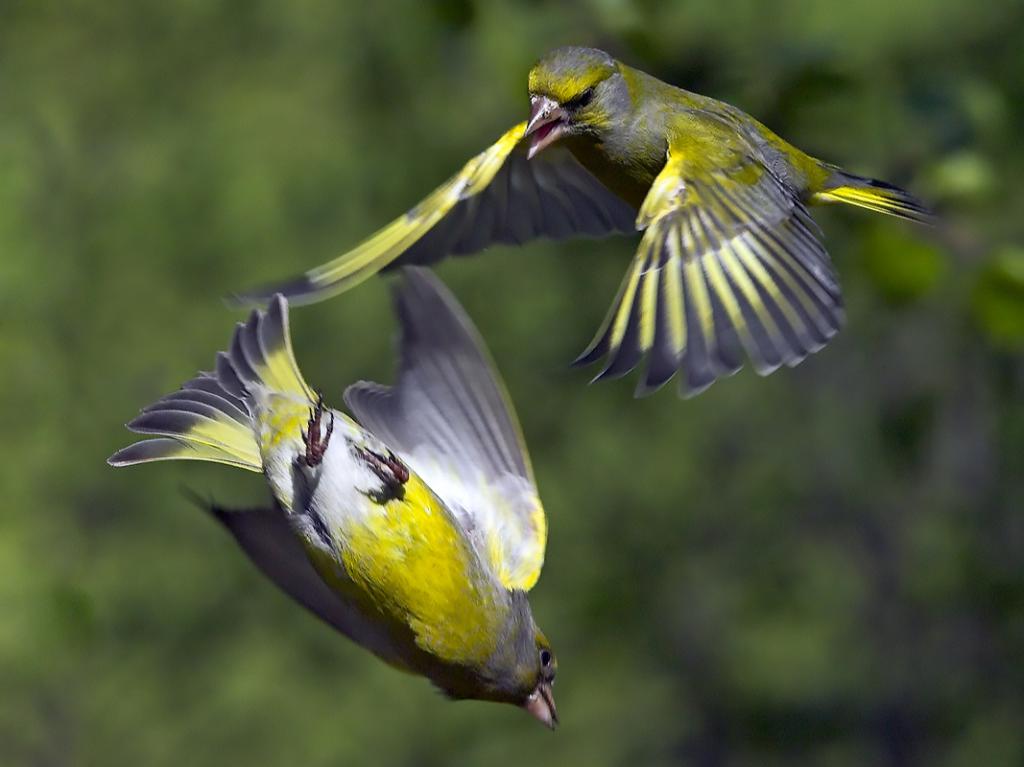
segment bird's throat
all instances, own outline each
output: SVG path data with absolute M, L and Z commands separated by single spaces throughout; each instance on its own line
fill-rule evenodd
M 567 136 L 559 142 L 569 149 L 576 159 L 607 188 L 638 210 L 647 194 L 660 168 L 654 169 L 625 160 L 609 150 L 609 146 L 588 136 Z

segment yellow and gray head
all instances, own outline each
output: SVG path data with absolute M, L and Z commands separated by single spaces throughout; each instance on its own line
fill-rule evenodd
M 494 655 L 488 661 L 477 678 L 493 696 L 493 700 L 511 703 L 522 707 L 552 730 L 559 724 L 552 689 L 557 670 L 557 662 L 548 640 L 534 622 L 525 591 L 517 590 L 510 591 L 511 605 L 502 638 Z M 456 689 L 448 693 L 456 698 L 460 696 Z
M 619 63 L 607 53 L 596 49 L 580 47 L 563 47 L 551 51 L 538 61 L 529 73 L 528 85 L 531 108 L 526 134 L 530 141 L 528 153 L 531 158 L 555 141 L 572 136 L 586 136 L 598 138 L 615 123 L 616 117 L 627 113 L 630 103 L 629 90 Z

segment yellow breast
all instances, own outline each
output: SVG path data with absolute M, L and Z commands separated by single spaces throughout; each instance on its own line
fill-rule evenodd
M 330 586 L 361 607 L 367 619 L 381 621 L 397 642 L 414 642 L 419 649 L 450 663 L 482 662 L 493 652 L 500 623 L 500 586 L 483 566 L 470 541 L 446 508 L 416 474 L 412 474 L 404 486 L 404 497 L 380 505 L 358 490 L 351 493 L 359 507 L 340 509 L 331 532 L 337 550 L 334 557 L 306 540 L 306 548 L 316 569 Z M 288 510 L 292 505 L 293 462 L 302 448 L 301 432 L 309 417 L 309 402 L 277 400 L 261 414 L 261 446 L 266 474 L 279 501 Z M 334 441 L 348 436 L 361 439 L 362 428 L 341 413 L 335 412 Z M 345 573 L 338 572 L 339 559 Z
M 494 649 L 500 624 L 500 612 L 493 580 L 487 576 L 471 544 L 437 498 L 417 476 L 412 475 L 406 484 L 404 498 L 374 508 L 364 519 L 353 523 L 345 532 L 341 558 L 353 587 L 360 592 L 352 596 L 387 619 L 409 627 L 419 648 L 445 661 L 457 663 L 477 663 L 486 659 Z

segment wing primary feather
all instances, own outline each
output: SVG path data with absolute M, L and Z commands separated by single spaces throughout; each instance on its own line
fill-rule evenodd
M 609 314 L 613 317 L 608 338 L 608 365 L 592 379 L 592 383 L 602 379 L 617 377 L 627 372 L 634 366 L 640 355 L 638 348 L 638 324 L 636 296 L 648 259 L 648 249 L 641 249 L 635 257 L 626 275 L 624 289 L 617 298 Z
M 708 321 L 704 316 L 705 312 L 710 313 L 705 287 L 699 271 L 699 264 L 688 257 L 683 258 L 682 266 L 684 303 L 688 331 L 687 342 L 683 350 L 682 365 L 681 392 L 684 397 L 693 396 L 704 390 L 716 379 L 710 359 L 709 339 L 707 331 Z M 678 241 L 678 246 L 682 252 L 681 234 L 676 230 L 674 234 Z
M 774 339 L 780 335 L 780 331 L 766 308 L 757 288 L 730 244 L 719 252 L 725 273 L 737 292 L 737 300 L 746 323 L 749 343 L 747 350 L 759 375 L 767 375 L 781 365 L 783 358 Z
M 800 310 L 800 302 L 796 299 L 791 287 L 792 281 L 782 281 L 777 278 L 770 263 L 760 258 L 750 246 L 747 236 L 736 239 L 733 243 L 733 251 L 750 276 L 757 290 L 761 305 L 767 313 L 775 332 L 773 338 L 783 361 L 796 353 L 795 349 L 802 345 L 801 340 L 807 337 L 804 314 Z
M 724 244 L 715 235 L 702 208 L 695 208 L 690 212 L 693 227 L 700 232 L 700 238 L 706 243 L 707 251 L 702 259 L 715 301 L 718 356 L 725 370 L 735 373 L 742 365 L 743 358 L 740 346 L 750 353 L 753 346 L 753 340 L 740 304 L 735 295 L 722 259 Z M 756 360 L 759 351 L 752 349 Z
M 841 321 L 841 299 L 839 295 L 832 295 L 797 260 L 787 257 L 786 253 L 757 240 L 755 235 L 755 243 L 760 246 L 761 260 L 789 285 L 796 299 L 821 332 L 827 333 L 830 328 L 838 327 Z
M 638 387 L 637 394 L 642 396 L 661 387 L 679 370 L 687 339 L 686 309 L 684 304 L 683 279 L 683 259 L 677 238 L 670 236 L 658 236 L 657 241 L 663 253 L 667 253 L 660 282 L 660 298 L 658 302 L 654 341 L 648 360 L 648 366 L 642 388 Z
M 788 268 L 803 284 L 807 293 L 827 305 L 833 296 L 833 292 L 829 287 L 827 278 L 823 281 L 821 272 L 808 265 L 801 259 L 794 256 L 791 246 L 781 239 L 775 231 L 760 228 L 751 230 L 751 236 L 765 253 L 771 253 L 779 263 L 785 263 Z
M 604 322 L 576 364 L 588 364 L 605 355 L 607 364 L 594 380 L 623 374 L 647 356 L 647 368 L 637 389 L 638 396 L 654 390 L 678 372 L 682 396 L 693 396 L 718 378 L 736 372 L 748 358 L 757 372 L 765 376 L 784 364 L 793 365 L 827 341 L 842 323 L 842 302 L 837 276 L 820 239 L 820 232 L 794 188 L 744 145 L 732 145 L 715 130 L 706 135 L 707 152 L 694 152 L 693 141 L 701 142 L 689 132 L 678 147 L 670 137 L 669 158 L 640 208 L 638 225 L 646 229 L 635 259 Z M 718 161 L 732 150 L 734 163 Z
M 641 301 L 636 299 L 639 292 L 635 287 L 627 298 L 628 302 L 620 305 L 617 316 L 617 323 L 620 323 L 621 329 L 615 332 L 613 344 L 609 349 L 607 365 L 592 379 L 592 383 L 597 381 L 618 378 L 630 372 L 637 364 L 642 357 L 643 349 L 641 345 L 640 330 Z M 640 283 L 642 286 L 644 278 L 640 277 Z
M 709 285 L 715 319 L 717 357 L 723 369 L 731 373 L 739 370 L 742 365 L 741 345 L 749 350 L 752 344 L 740 306 L 723 270 L 717 254 L 709 254 L 702 261 Z
M 502 384 L 476 330 L 452 296 L 425 268 L 405 268 L 394 296 L 400 323 L 400 363 L 397 383 L 391 388 L 363 381 L 348 388 L 344 398 L 360 422 L 394 449 L 442 500 L 493 567 L 506 587 L 527 589 L 534 584 L 541 567 L 546 536 L 546 525 L 519 425 Z
M 749 255 L 748 268 L 756 264 L 764 278 L 763 284 L 766 290 L 769 283 L 774 289 L 766 305 L 771 311 L 790 350 L 783 362 L 790 364 L 810 352 L 817 351 L 834 333 L 838 326 L 829 312 L 823 310 L 818 300 L 807 292 L 801 281 L 794 276 L 787 265 L 769 255 L 759 261 Z
M 439 378 L 453 391 L 462 394 L 454 399 L 460 407 L 461 415 L 474 431 L 478 444 L 494 466 L 514 466 L 522 454 L 508 445 L 508 425 L 496 422 L 505 403 L 498 401 L 501 395 L 480 381 L 480 372 L 473 367 L 479 365 L 479 360 L 472 360 L 465 354 L 444 354 L 431 353 L 421 355 L 420 364 L 432 365 Z M 423 318 L 432 315 L 435 323 L 446 326 L 437 330 L 451 336 L 450 347 L 455 348 L 463 345 L 468 335 L 467 329 L 453 312 L 439 317 L 433 303 L 437 300 L 426 280 L 412 280 L 407 295 L 416 297 L 420 303 L 413 315 Z M 488 395 L 493 399 L 489 403 L 483 399 Z M 517 468 L 526 469 L 521 463 Z
M 589 365 L 608 354 L 613 348 L 613 340 L 615 333 L 615 324 L 621 307 L 627 296 L 633 282 L 638 262 L 634 260 L 624 276 L 617 293 L 599 328 L 587 348 L 572 362 L 572 366 L 577 367 Z
M 654 335 L 648 356 L 645 374 L 638 385 L 635 393 L 638 398 L 654 392 L 666 383 L 678 371 L 680 362 L 680 353 L 673 340 L 673 331 L 670 327 L 670 318 L 668 293 L 672 290 L 670 282 L 678 282 L 679 276 L 668 263 L 659 282 L 659 296 L 656 306 L 654 322 Z
M 700 336 L 706 355 L 706 360 L 710 364 L 714 352 L 713 348 L 714 334 L 714 317 L 702 263 L 697 254 L 687 253 L 684 263 L 684 275 L 688 290 L 688 294 L 692 300 L 695 312 L 695 326 L 700 332 L 694 336 Z M 689 218 L 682 219 L 687 229 L 679 228 L 678 234 L 681 243 L 693 242 L 693 238 L 690 234 L 687 239 L 683 239 L 684 230 L 687 234 L 690 226 Z M 681 248 L 686 253 L 686 247 Z
M 462 255 L 479 251 L 496 242 L 522 242 L 535 237 L 558 239 L 573 236 L 600 236 L 632 232 L 636 211 L 583 168 L 565 147 L 553 147 L 529 161 L 522 141 L 526 123 L 520 123 L 504 133 L 494 144 L 467 162 L 461 170 L 403 215 L 388 224 L 344 254 L 293 279 L 232 297 L 232 304 L 262 303 L 279 292 L 296 304 L 320 301 L 356 285 L 387 267 L 432 263 L 451 254 Z M 608 211 L 603 217 L 596 211 Z
M 461 310 L 436 279 L 423 269 L 406 269 L 396 300 L 402 328 L 402 361 L 398 385 L 390 389 L 386 400 L 381 397 L 382 387 L 374 386 L 375 405 L 386 404 L 388 408 L 369 409 L 358 389 L 350 389 L 360 401 L 353 405 L 360 415 L 376 423 L 386 423 L 400 442 L 409 443 L 411 428 L 402 419 L 418 419 L 428 412 L 445 425 L 452 438 L 444 443 L 444 451 L 457 452 L 462 447 L 476 451 L 492 469 L 529 475 L 529 466 L 522 447 L 522 438 L 502 387 L 476 333 Z M 414 401 L 423 411 L 413 412 L 405 405 Z M 400 412 L 394 412 L 400 403 L 404 406 Z M 417 446 L 408 444 L 410 451 Z

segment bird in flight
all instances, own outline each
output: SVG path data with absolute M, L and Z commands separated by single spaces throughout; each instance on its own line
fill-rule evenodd
M 384 269 L 476 253 L 494 244 L 521 244 L 536 238 L 602 237 L 642 231 L 638 249 L 602 326 L 576 364 L 604 363 L 595 380 L 624 375 L 646 360 L 637 393 L 649 393 L 680 373 L 680 392 L 688 396 L 737 371 L 748 357 L 758 374 L 766 375 L 783 365 L 794 366 L 836 334 L 844 316 L 838 278 L 807 208 L 815 204 L 844 203 L 922 223 L 933 220 L 930 211 L 908 192 L 885 182 L 854 175 L 800 151 L 744 112 L 726 103 L 669 85 L 594 48 L 564 47 L 546 54 L 529 73 L 530 118 L 513 128 L 412 209 L 346 253 L 289 281 L 235 296 L 243 302 L 258 303 L 279 292 L 293 303 L 313 303 L 350 288 Z
M 558 723 L 552 688 L 558 664 L 548 640 L 535 622 L 526 594 L 540 576 L 548 528 L 516 416 L 481 340 L 464 312 L 428 269 L 406 268 L 395 295 L 401 330 L 401 366 L 395 387 L 360 381 L 346 389 L 345 399 L 354 418 L 328 407 L 304 381 L 292 353 L 286 302 L 279 295 L 237 328 L 229 351 L 218 354 L 215 371 L 201 374 L 143 411 L 127 428 L 146 437 L 114 454 L 108 462 L 117 467 L 178 458 L 217 462 L 264 474 L 275 501 L 266 508 L 238 511 L 209 506 L 257 567 L 288 595 L 355 642 L 396 668 L 424 676 L 450 698 L 488 700 L 519 705 L 551 729 Z

